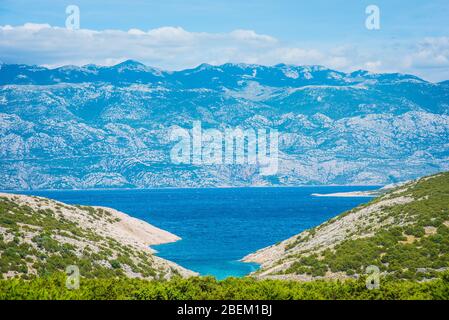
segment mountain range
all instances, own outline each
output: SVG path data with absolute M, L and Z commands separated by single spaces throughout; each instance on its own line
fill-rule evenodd
M 345 73 L 318 66 L 226 64 L 218 66 L 204 64 L 192 69 L 177 71 L 165 71 L 150 67 L 136 61 L 129 60 L 113 66 L 65 66 L 53 69 L 38 66 L 0 64 L 0 189 L 75 189 L 100 188 L 199 187 L 318 185 L 344 184 L 351 185 L 380 185 L 413 179 L 428 174 L 449 170 L 449 82 L 433 83 L 408 74 L 375 74 L 363 70 Z M 202 127 L 223 130 L 227 128 L 271 128 L 279 131 L 279 171 L 273 176 L 261 176 L 256 165 L 178 165 L 170 161 L 170 151 L 175 143 L 169 139 L 173 127 L 192 128 L 193 121 L 201 121 Z

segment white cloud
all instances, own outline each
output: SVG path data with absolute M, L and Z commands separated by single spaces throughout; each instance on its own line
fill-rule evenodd
M 239 29 L 231 32 L 230 35 L 233 39 L 244 41 L 250 41 L 254 43 L 265 44 L 275 44 L 278 42 L 277 39 L 267 35 L 260 35 L 255 32 L 251 30 L 245 30 Z
M 406 62 L 410 67 L 425 68 L 445 67 L 449 67 L 449 37 L 440 37 L 436 38 L 427 38 L 418 45 L 418 50 L 411 55 L 408 56 Z
M 129 58 L 138 60 L 150 65 L 154 65 L 169 69 L 178 69 L 194 66 L 204 62 L 226 62 L 232 60 L 256 60 L 260 62 L 265 62 L 258 57 L 262 50 L 271 50 L 276 49 L 278 41 L 271 36 L 258 34 L 251 30 L 236 30 L 229 33 L 213 33 L 189 32 L 180 27 L 163 27 L 146 31 L 135 29 L 131 29 L 127 31 L 113 30 L 96 31 L 83 29 L 79 30 L 70 30 L 45 24 L 26 24 L 18 27 L 6 26 L 0 26 L 0 58 L 6 62 L 16 62 L 57 66 L 67 64 L 81 65 L 87 63 L 93 63 L 106 65 Z
M 403 61 L 402 67 L 406 70 L 410 70 L 411 73 L 415 73 L 424 76 L 428 75 L 432 78 L 438 80 L 449 80 L 449 37 L 430 37 L 419 42 L 414 51 L 406 55 Z
M 269 65 L 281 63 L 304 65 L 318 64 L 344 71 L 352 71 L 358 69 L 365 69 L 376 72 L 404 72 L 417 74 L 431 80 L 441 80 L 449 78 L 447 71 L 449 67 L 449 38 L 428 38 L 417 44 L 405 44 L 391 51 L 366 47 L 362 44 L 331 44 L 318 47 L 287 44 L 269 35 L 259 34 L 252 30 L 244 30 L 240 29 L 225 33 L 190 32 L 180 27 L 162 27 L 146 31 L 137 29 L 131 29 L 127 31 L 115 30 L 98 31 L 85 29 L 73 30 L 42 24 L 28 23 L 22 26 L 0 26 L 0 60 L 9 63 L 20 63 L 56 66 L 69 64 L 80 65 L 91 63 L 106 65 L 115 64 L 126 59 L 134 59 L 149 65 L 171 70 L 182 69 L 196 66 L 202 63 L 219 64 L 230 62 L 252 63 Z

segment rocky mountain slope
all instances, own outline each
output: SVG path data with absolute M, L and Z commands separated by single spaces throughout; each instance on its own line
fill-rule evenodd
M 8 194 L 0 194 L 0 278 L 18 277 L 27 278 L 33 275 L 43 276 L 59 271 L 64 272 L 69 265 L 77 266 L 82 277 L 111 277 L 122 276 L 152 279 L 169 278 L 174 275 L 189 276 L 194 273 L 166 260 L 153 255 L 153 250 L 148 246 L 180 240 L 177 236 L 110 208 L 74 206 L 40 197 Z
M 0 65 L 0 178 L 0 189 L 38 189 L 128 187 L 132 188 L 161 187 L 329 184 L 385 184 L 412 179 L 426 174 L 449 170 L 449 86 L 445 83 L 431 83 L 411 75 L 395 74 L 374 74 L 364 71 L 345 73 L 318 66 L 301 66 L 279 65 L 269 67 L 260 65 L 228 64 L 220 66 L 202 65 L 196 68 L 174 72 L 160 71 L 132 60 L 110 67 L 90 65 L 82 67 L 67 66 L 55 69 L 23 65 Z M 170 161 L 170 151 L 175 142 L 168 140 L 172 127 L 191 129 L 194 120 L 200 120 L 204 128 L 270 128 L 279 130 L 279 169 L 276 175 L 262 177 L 256 165 L 176 165 Z
M 272 278 L 306 280 L 321 278 L 342 278 L 355 277 L 366 272 L 366 268 L 371 265 L 377 266 L 383 274 L 393 278 L 421 280 L 435 277 L 436 273 L 449 269 L 449 173 L 441 173 L 410 182 L 385 193 L 372 201 L 342 214 L 316 227 L 301 233 L 280 243 L 258 251 L 245 257 L 244 261 L 261 263 L 261 268 L 253 275 L 262 278 Z

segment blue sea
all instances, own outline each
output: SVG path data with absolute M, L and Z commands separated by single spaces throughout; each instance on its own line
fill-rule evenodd
M 72 191 L 45 191 L 17 192 L 24 194 L 31 194 L 50 198 L 71 204 L 91 205 L 112 207 L 177 235 L 183 239 L 178 242 L 155 246 L 158 256 L 174 261 L 180 265 L 204 275 L 212 275 L 219 279 L 231 276 L 243 276 L 257 269 L 257 264 L 243 263 L 239 261 L 244 256 L 259 249 L 276 243 L 311 227 L 316 226 L 337 215 L 362 203 L 368 202 L 370 198 L 359 197 L 349 198 L 327 197 L 314 197 L 312 193 L 328 193 L 375 189 L 378 187 L 350 187 L 344 186 L 314 187 L 246 188 L 158 189 L 134 190 L 94 190 Z

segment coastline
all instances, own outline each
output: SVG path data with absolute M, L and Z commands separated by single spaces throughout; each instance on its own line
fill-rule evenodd
M 41 208 L 32 199 L 38 199 L 42 201 L 46 201 L 46 206 L 53 210 L 57 205 L 62 206 L 63 215 L 72 218 L 76 218 L 81 226 L 86 227 L 92 227 L 98 232 L 116 238 L 120 239 L 125 243 L 133 246 L 144 247 L 161 244 L 169 243 L 181 240 L 181 238 L 169 232 L 156 227 L 144 221 L 109 207 L 95 206 L 91 206 L 92 208 L 101 209 L 110 214 L 114 222 L 110 223 L 100 220 L 93 223 L 83 219 L 80 215 L 75 213 L 70 210 L 64 210 L 67 208 L 75 208 L 77 207 L 55 200 L 38 196 L 32 196 L 20 194 L 5 193 L 1 192 L 0 197 L 4 197 L 22 203 L 31 204 L 32 208 Z
M 208 250 L 205 246 L 201 246 L 202 241 L 199 241 L 198 249 L 193 248 L 198 235 L 189 228 L 188 232 L 178 227 L 179 223 L 167 223 L 168 219 L 176 219 L 181 215 L 173 212 L 185 212 L 187 220 L 190 209 L 186 209 L 175 202 L 167 207 L 167 202 L 173 197 L 169 195 L 177 196 L 186 192 L 188 197 L 196 197 L 197 192 L 200 194 L 198 199 L 205 199 L 215 194 L 220 195 L 222 190 L 227 195 L 229 189 L 233 200 L 238 193 L 247 192 L 252 195 L 254 194 L 254 199 L 258 199 L 262 197 L 263 202 L 267 201 L 269 210 L 277 210 L 270 207 L 271 200 L 265 200 L 268 198 L 262 194 L 275 192 L 283 195 L 294 194 L 301 198 L 304 197 L 305 204 L 300 200 L 295 204 L 287 205 L 298 209 L 295 214 L 302 220 L 302 206 L 307 205 L 307 201 L 314 203 L 314 209 L 317 213 L 325 215 L 321 209 L 317 209 L 322 201 L 317 199 L 313 201 L 313 197 L 309 195 L 314 192 L 329 193 L 373 189 L 373 187 L 369 188 L 345 187 L 328 186 L 316 188 L 308 186 L 303 188 L 299 187 L 290 187 L 268 188 L 263 187 L 253 188 L 235 188 L 195 189 L 191 193 L 185 189 L 171 189 L 174 191 L 168 191 L 159 193 L 155 190 L 143 190 L 91 191 L 76 191 L 68 192 L 60 190 L 61 194 L 57 192 L 53 193 L 35 192 L 35 195 L 56 199 L 65 203 L 86 205 L 91 206 L 97 206 L 112 207 L 127 213 L 137 218 L 143 219 L 163 229 L 169 230 L 175 233 L 179 232 L 185 240 L 179 243 L 174 239 L 149 245 L 154 255 L 177 263 L 188 269 L 196 271 L 202 274 L 208 274 L 211 272 L 218 275 L 222 273 L 228 273 L 233 276 L 236 275 L 241 276 L 246 275 L 253 271 L 246 265 L 240 265 L 236 262 L 244 263 L 241 258 L 255 250 L 261 248 L 280 239 L 284 234 L 278 231 L 281 235 L 276 238 L 270 238 L 256 247 L 252 247 L 251 250 L 240 250 L 239 254 L 232 255 L 228 258 L 220 258 L 224 265 L 217 267 L 214 262 L 206 262 L 198 266 L 194 259 L 202 259 L 198 251 L 208 254 Z M 260 205 L 250 201 L 248 205 L 258 211 L 266 211 Z M 210 240 L 209 236 L 216 237 L 222 239 L 226 237 L 219 235 L 211 235 L 209 231 L 205 235 L 201 235 L 206 240 Z M 343 205 L 344 209 L 339 209 L 341 205 L 336 205 L 336 209 L 331 211 L 339 212 L 353 208 Z M 343 202 L 345 203 L 360 202 L 366 202 L 365 198 L 359 198 L 360 200 L 355 199 Z M 192 250 L 192 254 L 182 253 L 183 254 L 175 253 L 180 249 Z M 210 216 L 204 219 L 204 226 L 211 224 Z M 162 219 L 160 213 L 164 213 L 166 210 L 169 216 Z M 322 198 L 324 202 L 335 202 L 330 198 Z M 257 235 L 257 231 L 253 228 L 249 226 L 251 232 Z M 281 219 L 291 219 L 291 215 L 287 215 Z M 286 233 L 285 237 L 298 230 L 293 229 L 290 233 Z M 154 203 L 150 203 L 145 200 L 151 198 Z M 242 221 L 242 222 L 254 225 L 256 224 Z M 143 214 L 134 215 L 139 211 Z M 120 199 L 121 204 L 116 203 Z M 240 195 L 236 197 L 240 200 Z M 257 268 L 261 268 L 259 263 Z M 246 269 L 248 273 L 243 273 Z M 238 242 L 234 245 L 239 246 Z M 186 256 L 189 260 L 185 261 Z M 236 264 L 232 264 L 234 260 Z M 154 191 L 154 198 L 152 193 Z M 200 193 L 201 190 L 205 191 Z
M 157 268 L 161 268 L 167 270 L 175 270 L 184 277 L 197 275 L 197 273 L 187 269 L 171 261 L 162 258 L 155 255 L 155 250 L 150 247 L 152 245 L 171 243 L 182 239 L 176 235 L 152 225 L 144 221 L 112 208 L 99 206 L 81 206 L 69 205 L 63 202 L 43 197 L 0 192 L 0 198 L 5 198 L 17 204 L 27 206 L 36 211 L 41 210 L 49 210 L 54 213 L 56 218 L 65 220 L 76 223 L 78 227 L 84 230 L 91 230 L 101 237 L 114 240 L 135 252 L 144 252 L 151 255 L 153 262 Z M 58 236 L 54 239 L 77 246 L 82 251 L 87 245 L 96 248 L 99 244 L 86 239 L 81 239 L 75 240 L 65 237 Z M 135 277 L 135 273 L 130 271 L 128 276 Z
M 325 185 L 306 184 L 302 185 L 259 185 L 237 186 L 222 186 L 188 187 L 159 187 L 137 188 L 84 188 L 62 189 L 9 189 L 11 190 L 0 189 L 0 193 L 15 194 L 27 193 L 38 192 L 67 192 L 90 191 L 135 191 L 158 190 L 179 190 L 200 189 L 198 190 L 207 189 L 231 189 L 260 188 L 291 188 L 324 187 L 374 187 L 383 188 L 385 185 L 371 184 L 329 184 Z
M 318 197 L 376 197 L 380 194 L 378 190 L 374 190 L 372 191 L 362 191 L 344 192 L 334 193 L 324 194 L 316 193 L 312 193 L 311 196 Z

